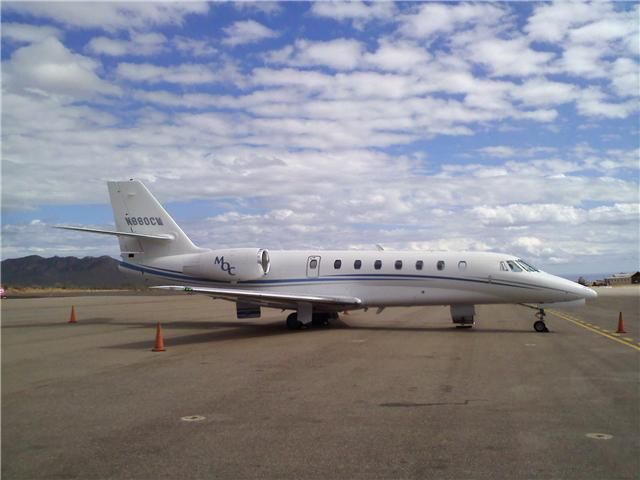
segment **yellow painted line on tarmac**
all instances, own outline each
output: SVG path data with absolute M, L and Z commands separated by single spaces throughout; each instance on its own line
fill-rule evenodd
M 602 329 L 597 329 L 590 326 L 586 322 L 579 320 L 574 319 L 568 315 L 553 310 L 547 309 L 548 312 L 560 318 L 568 321 L 604 337 L 608 338 L 619 343 L 632 348 L 640 352 L 640 347 L 633 344 L 633 339 L 628 338 L 626 337 L 622 338 L 603 332 Z M 636 343 L 640 346 L 640 341 Z

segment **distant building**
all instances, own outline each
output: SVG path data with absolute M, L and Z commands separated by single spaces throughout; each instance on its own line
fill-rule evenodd
M 607 285 L 612 286 L 624 285 L 639 284 L 640 282 L 640 271 L 637 271 L 633 273 L 622 273 L 614 274 L 606 278 L 605 281 Z

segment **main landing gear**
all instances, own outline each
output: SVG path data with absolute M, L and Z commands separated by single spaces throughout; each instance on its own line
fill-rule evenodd
M 292 312 L 294 313 L 289 314 L 286 320 L 286 325 L 287 329 L 292 330 L 299 330 L 310 325 L 314 327 L 326 327 L 330 325 L 330 320 L 339 318 L 338 317 L 337 313 L 323 312 L 313 313 L 312 315 L 310 324 L 306 324 L 298 320 L 298 316 L 297 312 Z
M 549 331 L 544 320 L 546 314 L 543 308 L 539 308 L 538 312 L 535 315 L 538 320 L 534 322 L 533 327 L 535 331 L 540 333 Z

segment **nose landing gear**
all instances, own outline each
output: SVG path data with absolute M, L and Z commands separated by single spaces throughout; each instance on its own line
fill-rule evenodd
M 538 320 L 534 322 L 533 326 L 535 331 L 540 333 L 549 331 L 543 318 L 547 315 L 546 314 L 543 308 L 542 309 L 541 307 L 535 315 Z

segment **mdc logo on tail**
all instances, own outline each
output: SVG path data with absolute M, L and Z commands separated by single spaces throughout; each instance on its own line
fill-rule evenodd
M 221 270 L 225 272 L 226 272 L 230 275 L 234 276 L 233 270 L 235 270 L 235 267 L 232 267 L 229 262 L 225 261 L 223 256 L 219 257 L 217 255 L 214 261 L 214 265 L 220 265 Z

